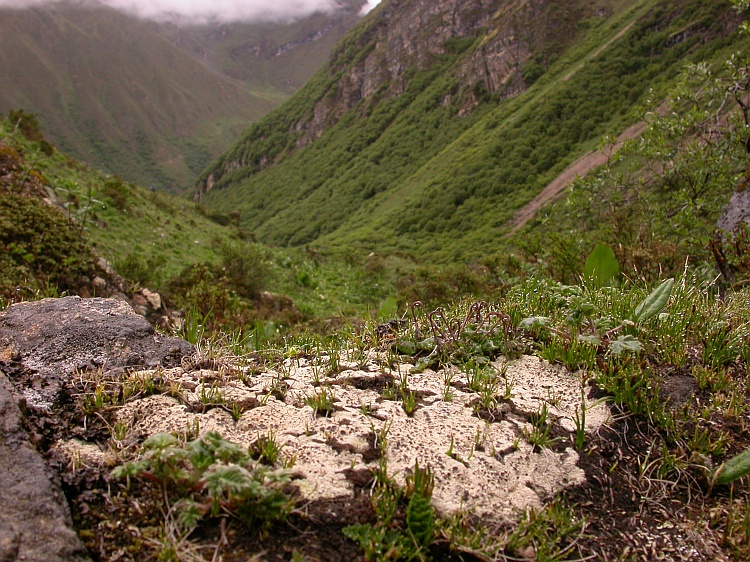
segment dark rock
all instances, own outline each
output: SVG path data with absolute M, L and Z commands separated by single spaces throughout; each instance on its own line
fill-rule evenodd
M 47 409 L 55 402 L 61 389 L 77 370 L 100 369 L 109 372 L 117 372 L 129 367 L 179 366 L 182 357 L 194 353 L 194 347 L 182 340 L 157 334 L 145 318 L 136 314 L 128 304 L 114 299 L 67 297 L 17 304 L 10 307 L 0 316 L 0 360 L 15 360 L 27 373 L 39 375 L 31 378 L 31 385 L 21 389 L 28 406 L 37 409 Z
M 24 427 L 18 396 L 23 396 L 29 417 L 35 411 L 38 423 L 46 423 L 56 415 L 53 405 L 65 392 L 77 370 L 96 369 L 117 373 L 129 367 L 139 368 L 178 365 L 182 357 L 194 353 L 194 347 L 182 340 L 157 334 L 145 318 L 136 314 L 128 304 L 114 299 L 68 297 L 12 305 L 0 317 L 0 562 L 12 561 L 65 562 L 89 560 L 85 549 L 73 530 L 68 506 L 52 471 L 31 443 L 40 441 L 39 436 L 32 438 Z
M 46 562 L 90 560 L 86 551 L 73 530 L 69 509 L 59 488 L 48 477 L 46 464 L 40 455 L 30 446 L 28 434 L 23 428 L 21 415 L 10 383 L 4 374 L 0 374 L 0 485 L 0 562 L 23 561 Z
M 742 223 L 750 226 L 750 189 L 741 189 L 733 194 L 729 202 L 723 210 L 717 224 L 718 229 L 725 232 L 731 233 Z

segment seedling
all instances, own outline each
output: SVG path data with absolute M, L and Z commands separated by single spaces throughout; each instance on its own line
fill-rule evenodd
M 405 412 L 408 416 L 412 416 L 416 409 L 417 404 L 416 399 L 416 392 L 407 389 L 405 390 L 401 390 L 402 406 Z
M 270 429 L 267 434 L 257 436 L 256 441 L 251 444 L 249 450 L 252 457 L 267 465 L 272 466 L 277 462 L 281 450 L 283 446 L 279 445 L 276 439 L 276 434 Z
M 311 395 L 305 397 L 304 402 L 314 409 L 316 415 L 329 416 L 335 409 L 334 405 L 335 399 L 335 395 L 332 389 L 327 386 L 322 386 L 315 389 Z
M 581 393 L 581 398 L 580 407 L 576 405 L 575 412 L 575 416 L 574 420 L 576 428 L 575 433 L 575 448 L 580 451 L 583 449 L 585 441 L 586 417 L 586 409 L 587 409 L 585 393 L 582 386 Z
M 548 422 L 548 413 L 547 404 L 543 402 L 537 412 L 529 415 L 529 420 L 532 426 L 531 430 L 524 430 L 524 435 L 528 442 L 533 446 L 534 450 L 538 448 L 549 448 L 560 439 L 558 438 L 553 438 L 549 435 L 550 429 L 550 425 Z

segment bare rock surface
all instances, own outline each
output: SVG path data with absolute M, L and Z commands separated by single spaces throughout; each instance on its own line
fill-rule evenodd
M 729 233 L 733 232 L 741 223 L 750 224 L 750 189 L 741 189 L 733 193 L 730 200 L 723 210 L 717 224 L 717 228 L 722 231 Z
M 112 299 L 95 298 L 87 299 L 75 296 L 16 304 L 8 308 L 0 317 L 0 361 L 11 362 L 20 365 L 25 372 L 31 374 L 31 379 L 22 391 L 28 406 L 39 409 L 48 409 L 55 402 L 63 385 L 77 371 L 100 369 L 110 372 L 135 367 L 178 365 L 181 357 L 192 354 L 193 348 L 185 341 L 156 334 L 152 326 L 126 303 Z
M 57 549 L 62 557 L 29 555 L 29 560 L 75 560 L 79 551 L 61 494 L 44 472 L 44 461 L 27 441 L 16 402 L 21 394 L 35 416 L 54 418 L 57 398 L 73 396 L 71 389 L 86 370 L 123 380 L 151 378 L 170 390 L 167 394 L 138 395 L 112 407 L 110 421 L 128 429 L 128 440 L 135 443 L 157 432 L 198 433 L 214 431 L 246 447 L 270 435 L 281 445 L 281 456 L 297 475 L 295 481 L 303 501 L 329 500 L 346 504 L 382 468 L 401 485 L 416 463 L 433 471 L 435 478 L 433 505 L 445 515 L 468 509 L 488 521 L 509 523 L 522 508 L 538 507 L 561 490 L 586 481 L 571 440 L 582 406 L 586 407 L 585 432 L 594 433 L 612 418 L 606 405 L 586 396 L 588 387 L 583 376 L 528 355 L 515 360 L 498 359 L 492 365 L 498 375 L 495 393 L 501 397 L 486 408 L 479 393 L 472 390 L 471 375 L 454 367 L 418 372 L 412 364 L 395 362 L 379 350 L 338 352 L 338 356 L 292 357 L 273 364 L 242 364 L 230 358 L 208 361 L 184 341 L 157 335 L 144 319 L 119 300 L 70 298 L 13 305 L 0 316 L 0 376 L 8 376 L 0 390 L 1 421 L 5 428 L 0 446 L 0 506 L 13 503 L 18 512 L 0 513 L 0 561 L 13 559 L 25 546 L 30 529 L 45 529 L 59 520 L 61 528 L 46 545 Z M 61 431 L 47 443 L 51 457 L 107 473 L 113 464 L 106 444 L 79 432 Z M 547 412 L 544 426 L 550 440 L 540 447 L 533 437 L 541 410 Z M 45 496 L 44 504 L 55 516 L 29 506 L 37 493 Z M 333 399 L 327 411 L 313 407 L 323 392 Z M 405 388 L 416 399 L 408 414 L 400 392 Z M 30 478 L 34 494 L 17 489 L 18 483 Z M 40 468 L 35 474 L 22 463 L 36 463 Z
M 272 434 L 302 479 L 296 481 L 305 500 L 353 497 L 356 483 L 379 467 L 383 442 L 388 474 L 404 485 L 404 477 L 418 461 L 421 467 L 429 466 L 435 475 L 434 506 L 447 515 L 465 509 L 496 522 L 510 521 L 519 509 L 538 506 L 564 488 L 585 482 L 585 473 L 577 466 L 578 454 L 562 438 L 556 447 L 534 447 L 528 440 L 534 430 L 530 420 L 546 404 L 551 437 L 574 431 L 576 415 L 580 411 L 582 382 L 578 376 L 530 355 L 512 362 L 497 361 L 494 368 L 504 371 L 508 398 L 484 419 L 476 414 L 479 395 L 468 389 L 467 374 L 457 371 L 430 371 L 411 374 L 412 365 L 404 364 L 384 369 L 376 351 L 362 361 L 340 361 L 339 372 L 324 376 L 326 359 L 287 359 L 283 366 L 257 375 L 206 370 L 189 371 L 182 368 L 132 374 L 139 377 L 157 376 L 181 389 L 180 396 L 155 395 L 125 404 L 116 414 L 118 422 L 127 424 L 136 435 L 145 436 L 158 432 L 217 431 L 228 439 L 248 447 L 260 437 Z M 416 410 L 408 416 L 400 400 L 384 398 L 383 387 L 399 385 L 402 378 L 417 397 Z M 586 432 L 594 432 L 611 419 L 607 405 L 586 399 Z M 334 395 L 334 410 L 323 416 L 309 404 L 311 398 L 323 392 Z M 75 444 L 65 443 L 60 447 L 75 452 Z
M 40 454 L 30 446 L 28 435 L 22 424 L 22 416 L 16 402 L 12 387 L 4 374 L 0 374 L 0 486 L 0 562 L 26 561 L 43 562 L 68 562 L 90 560 L 85 549 L 72 529 L 71 516 L 65 499 L 59 488 L 49 479 L 49 469 Z
M 193 347 L 181 340 L 158 335 L 144 318 L 136 314 L 129 305 L 115 300 L 68 297 L 13 305 L 0 315 L 0 485 L 0 562 L 17 560 L 47 562 L 89 560 L 88 555 L 73 529 L 69 509 L 54 474 L 30 440 L 19 403 L 30 410 L 53 416 L 55 406 L 77 371 L 96 369 L 111 372 L 121 372 L 131 367 L 150 367 L 179 364 L 181 357 L 193 353 Z

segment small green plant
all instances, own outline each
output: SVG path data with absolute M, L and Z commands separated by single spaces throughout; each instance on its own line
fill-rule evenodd
M 586 413 L 587 408 L 585 392 L 582 386 L 581 393 L 581 399 L 580 406 L 576 406 L 574 420 L 576 428 L 575 433 L 575 446 L 577 450 L 582 451 L 585 443 Z
M 716 485 L 728 484 L 750 473 L 750 447 L 743 452 L 728 460 L 717 468 L 713 476 L 712 483 Z
M 517 527 L 508 537 L 505 547 L 505 552 L 515 557 L 523 553 L 523 557 L 537 560 L 556 561 L 578 559 L 577 544 L 585 529 L 585 523 L 574 514 L 573 510 L 558 499 L 540 509 L 530 508 L 523 513 Z M 530 549 L 532 555 L 528 555 Z
M 434 477 L 430 469 L 421 469 L 417 460 L 411 473 L 406 475 L 406 489 L 402 490 L 391 482 L 378 484 L 372 496 L 372 504 L 377 517 L 377 524 L 356 524 L 344 528 L 343 532 L 346 537 L 358 542 L 366 560 L 429 560 L 428 548 L 434 539 L 438 526 L 431 500 L 434 484 Z M 402 513 L 402 519 L 396 516 Z
M 250 446 L 250 455 L 264 464 L 272 466 L 276 464 L 282 448 L 277 442 L 276 435 L 273 431 L 269 430 L 267 434 L 263 435 L 258 435 L 256 439 Z
M 417 396 L 416 392 L 412 391 L 408 389 L 405 390 L 401 389 L 402 406 L 405 412 L 408 416 L 412 416 L 416 410 L 417 404 L 416 398 Z
M 322 386 L 314 389 L 311 395 L 305 397 L 304 402 L 314 409 L 316 415 L 328 416 L 330 414 L 335 410 L 334 404 L 335 400 L 335 395 L 332 389 L 327 386 Z
M 251 528 L 264 527 L 273 521 L 285 518 L 290 506 L 290 500 L 281 489 L 289 480 L 286 470 L 264 467 L 252 459 L 250 455 L 237 445 L 224 439 L 217 432 L 210 432 L 192 441 L 186 442 L 171 434 L 159 433 L 152 435 L 142 444 L 140 459 L 123 464 L 112 471 L 113 479 L 137 478 L 153 482 L 159 485 L 169 502 L 175 505 L 180 523 L 184 528 L 191 529 L 206 517 L 228 516 L 236 517 Z
M 549 448 L 557 442 L 559 438 L 550 436 L 551 425 L 548 420 L 549 414 L 547 404 L 543 402 L 535 414 L 529 414 L 529 420 L 532 426 L 531 430 L 525 430 L 524 435 L 529 443 L 533 446 L 534 450 L 541 448 Z
M 614 253 L 611 248 L 604 244 L 598 244 L 587 258 L 584 267 L 584 277 L 591 279 L 596 287 L 603 287 L 611 284 L 616 281 L 620 271 L 620 265 Z

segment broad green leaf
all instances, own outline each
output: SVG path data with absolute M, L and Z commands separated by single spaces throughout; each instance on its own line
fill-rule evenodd
M 377 320 L 383 322 L 393 318 L 397 318 L 398 308 L 398 302 L 394 297 L 390 296 L 383 300 L 381 303 L 377 313 Z
M 579 335 L 577 339 L 579 341 L 591 344 L 598 345 L 602 342 L 601 341 L 597 336 L 591 335 Z
M 668 303 L 675 280 L 671 278 L 666 280 L 662 283 L 648 295 L 644 301 L 640 303 L 636 309 L 632 320 L 637 323 L 642 323 L 652 318 L 661 312 Z
M 410 341 L 402 340 L 396 343 L 396 349 L 400 354 L 409 355 L 416 355 L 417 351 L 417 347 L 415 343 Z
M 627 351 L 637 353 L 641 350 L 641 344 L 638 339 L 637 339 L 631 335 L 622 335 L 609 344 L 609 350 L 612 355 L 618 355 Z
M 718 470 L 718 475 L 715 479 L 715 484 L 726 484 L 750 473 L 750 447 L 743 452 L 724 463 Z
M 589 255 L 586 260 L 583 273 L 585 278 L 593 279 L 594 284 L 598 287 L 610 286 L 620 272 L 620 265 L 611 248 L 604 244 L 598 244 Z

